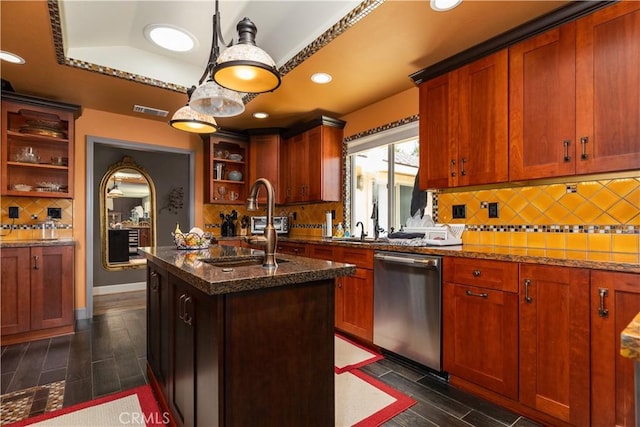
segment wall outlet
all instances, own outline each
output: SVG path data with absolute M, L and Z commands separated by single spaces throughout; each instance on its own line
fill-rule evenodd
M 19 207 L 15 206 L 11 206 L 8 208 L 8 212 L 9 218 L 14 219 L 19 218 Z
M 61 219 L 61 208 L 48 207 L 47 210 L 47 217 L 51 218 L 52 219 Z
M 496 202 L 491 202 L 493 203 L 488 203 L 488 217 L 491 218 L 498 218 L 498 203 Z
M 466 218 L 466 205 L 462 204 L 464 205 L 453 205 L 452 208 L 452 218 L 457 219 L 462 218 Z

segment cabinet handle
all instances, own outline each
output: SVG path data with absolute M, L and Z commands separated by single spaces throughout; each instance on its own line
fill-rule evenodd
M 185 324 L 190 325 L 192 325 L 192 321 L 193 319 L 191 315 L 187 312 L 187 306 L 186 308 L 187 303 L 191 303 L 192 302 L 192 298 L 190 296 L 186 296 L 186 297 L 183 302 L 184 308 L 183 320 Z
M 342 283 L 340 279 L 337 279 L 336 282 L 336 284 L 338 288 L 342 288 Z
M 456 176 L 455 167 L 456 161 L 452 159 L 450 163 L 450 171 L 451 177 L 455 177 Z
M 159 287 L 158 282 L 158 274 L 156 271 L 152 271 L 150 274 L 150 289 L 155 292 L 157 292 Z
M 179 307 L 178 317 L 179 319 L 184 321 L 184 299 L 186 298 L 186 294 L 182 294 L 179 298 Z
M 474 277 L 480 277 L 481 275 L 481 270 L 476 269 L 475 271 L 474 269 L 472 273 Z
M 33 256 L 34 262 L 33 270 L 38 270 L 39 268 L 38 262 L 39 258 L 38 254 Z
M 525 295 L 524 298 L 525 302 L 530 304 L 532 303 L 532 299 L 529 295 L 529 287 L 531 284 L 531 280 L 527 278 L 527 279 L 524 280 Z
M 598 289 L 599 299 L 599 306 L 598 313 L 599 317 L 607 318 L 609 313 L 609 311 L 605 306 L 605 299 L 608 295 L 608 289 L 604 288 L 600 288 Z
M 466 175 L 465 164 L 467 161 L 468 160 L 464 157 L 462 158 L 461 159 L 461 170 L 460 174 L 463 176 L 465 176 Z
M 588 155 L 586 151 L 586 145 L 588 142 L 589 138 L 586 136 L 582 137 L 581 137 L 580 141 L 581 145 L 581 160 L 586 160 L 588 159 Z
M 471 296 L 484 298 L 488 298 L 488 294 L 486 293 L 476 293 L 469 290 L 466 290 L 465 293 L 466 295 Z
M 563 157 L 564 162 L 570 162 L 571 160 L 571 158 L 569 154 L 569 150 L 570 140 L 565 140 L 563 141 L 564 149 L 564 159 Z

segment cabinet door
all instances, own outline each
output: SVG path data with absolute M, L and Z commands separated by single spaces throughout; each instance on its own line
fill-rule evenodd
M 576 158 L 575 119 L 575 23 L 570 23 L 515 45 L 509 49 L 509 130 L 510 134 L 509 177 L 510 181 L 568 175 L 574 174 Z
M 276 134 L 270 134 L 266 135 L 253 135 L 250 139 L 249 151 L 250 155 L 249 179 L 249 183 L 253 183 L 258 178 L 265 178 L 270 181 L 274 188 L 275 194 L 275 203 L 280 204 L 285 203 L 286 189 L 285 185 L 286 179 L 285 172 L 286 168 L 282 165 L 283 157 L 283 144 L 280 135 Z M 259 203 L 266 204 L 266 192 L 261 189 L 259 197 Z
M 368 269 L 356 268 L 356 274 L 352 276 L 346 276 L 340 277 L 335 280 L 336 287 L 335 306 L 336 328 L 371 342 L 373 339 L 373 271 Z
M 308 152 L 308 141 L 306 133 L 301 133 L 290 138 L 287 148 L 289 150 L 287 158 L 289 162 L 286 166 L 289 170 L 290 189 L 289 202 L 302 202 L 307 200 L 308 172 L 307 168 L 309 163 Z
M 640 1 L 624 1 L 600 10 L 577 21 L 577 66 L 576 70 L 577 108 L 577 136 L 580 140 L 581 146 L 576 168 L 578 173 L 589 173 L 633 169 L 637 169 L 640 164 L 640 103 L 638 97 L 640 90 Z
M 459 76 L 458 89 L 459 110 L 458 125 L 459 130 L 458 169 L 458 186 L 505 182 L 508 178 L 508 60 L 508 54 L 506 49 L 460 68 L 457 72 Z
M 322 125 L 312 129 L 306 132 L 308 148 L 307 149 L 307 179 L 308 185 L 306 193 L 306 201 L 342 201 L 342 154 L 343 130 L 340 128 Z
M 629 427 L 637 425 L 636 420 L 640 414 L 635 414 L 634 395 L 634 367 L 633 360 L 620 356 L 620 335 L 622 331 L 640 311 L 640 275 L 636 274 L 593 271 L 591 275 L 591 317 L 592 335 L 591 339 L 592 377 L 591 382 L 592 426 L 622 426 Z
M 172 342 L 171 347 L 170 404 L 176 418 L 182 426 L 205 427 L 219 425 L 220 403 L 224 397 L 219 394 L 220 366 L 219 349 L 223 346 L 220 342 L 218 313 L 220 313 L 218 298 L 204 296 L 190 285 L 170 274 L 171 302 Z
M 30 270 L 32 266 L 29 248 L 3 248 L 0 252 L 0 286 L 1 292 L 0 296 L 1 312 L 1 335 L 5 335 L 14 334 L 30 330 Z
M 419 155 L 420 163 L 419 185 L 422 190 L 445 188 L 457 185 L 457 167 L 456 162 L 458 158 L 457 147 L 457 105 L 455 98 L 456 84 L 455 73 L 449 73 L 421 84 L 419 89 L 420 115 L 420 151 Z
M 307 256 L 307 247 L 303 244 L 299 243 L 281 242 L 277 242 L 277 252 L 287 254 L 299 256 Z
M 46 247 L 31 247 L 31 256 L 33 264 L 31 271 L 31 330 L 73 325 L 74 320 L 74 248 L 70 246 L 48 246 Z
M 517 294 L 450 283 L 445 283 L 443 297 L 444 314 L 443 321 L 443 357 L 444 369 L 450 373 L 516 400 L 518 396 L 518 300 Z
M 156 378 L 165 389 L 166 394 L 167 380 L 169 376 L 169 315 L 168 275 L 165 270 L 147 261 L 147 282 L 148 286 L 147 293 L 147 359 L 149 364 L 153 371 Z
M 589 338 L 590 334 L 589 321 L 589 271 L 583 269 L 527 264 L 521 264 L 519 273 L 520 283 L 520 399 L 522 403 L 573 425 L 584 426 L 589 425 L 590 402 L 589 395 L 590 349 Z

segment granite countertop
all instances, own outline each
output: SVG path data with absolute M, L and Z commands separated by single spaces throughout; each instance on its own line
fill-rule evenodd
M 0 248 L 25 247 L 48 246 L 63 246 L 76 245 L 76 241 L 69 239 L 34 239 L 32 240 L 22 240 L 4 241 L 0 241 Z
M 630 255 L 605 252 L 558 250 L 515 247 L 480 245 L 468 245 L 424 247 L 396 245 L 383 242 L 378 243 L 374 242 L 361 243 L 356 241 L 333 240 L 329 238 L 313 237 L 278 237 L 278 241 L 285 242 L 345 246 L 370 249 L 433 255 L 498 260 L 525 263 L 533 263 L 614 271 L 640 273 L 640 266 L 636 257 L 635 262 L 629 262 Z
M 631 358 L 640 363 L 640 313 L 638 313 L 625 329 L 621 332 L 621 348 L 620 352 L 623 357 Z
M 275 271 L 265 269 L 259 264 L 250 266 L 234 267 L 218 267 L 203 261 L 203 259 L 230 260 L 241 257 L 262 257 L 263 252 L 258 250 L 221 245 L 211 245 L 208 249 L 198 250 L 178 250 L 174 246 L 166 247 L 146 247 L 137 249 L 146 258 L 164 268 L 169 272 L 182 279 L 208 295 L 217 295 L 254 290 L 278 286 L 293 285 L 319 280 L 332 279 L 339 276 L 355 274 L 355 265 L 282 254 L 276 254 L 277 259 L 282 260 Z

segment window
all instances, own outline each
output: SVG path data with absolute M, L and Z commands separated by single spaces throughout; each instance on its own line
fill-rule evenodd
M 392 229 L 398 231 L 411 216 L 411 206 L 419 163 L 418 122 L 410 124 L 353 141 L 348 145 L 350 172 L 351 233 L 360 236 L 360 227 L 356 227 L 357 222 L 362 222 L 364 230 L 370 237 L 374 235 L 374 218 L 377 214 L 382 236 Z M 431 196 L 426 192 L 416 192 L 416 198 L 425 198 L 420 201 L 427 214 L 431 214 Z

